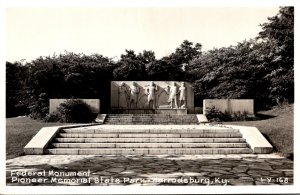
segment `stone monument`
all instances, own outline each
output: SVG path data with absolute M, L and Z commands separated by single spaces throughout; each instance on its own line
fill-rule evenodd
M 172 81 L 111 81 L 111 107 L 110 109 L 111 113 L 121 113 L 144 114 L 185 114 L 194 112 L 194 94 L 192 84 L 188 82 Z

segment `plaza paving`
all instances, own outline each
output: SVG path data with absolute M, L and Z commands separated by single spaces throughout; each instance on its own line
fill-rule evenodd
M 253 154 L 235 155 L 231 155 L 182 155 L 178 156 L 166 155 L 136 156 L 132 155 L 122 156 L 116 156 L 108 155 L 104 156 L 94 155 L 29 155 L 7 160 L 7 185 L 110 185 L 213 185 L 293 185 L 293 161 L 275 154 L 257 155 Z

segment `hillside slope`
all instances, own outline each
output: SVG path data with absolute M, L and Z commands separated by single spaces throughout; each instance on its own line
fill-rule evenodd
M 275 107 L 271 110 L 259 112 L 258 115 L 261 119 L 256 121 L 250 121 L 228 122 L 223 123 L 226 124 L 241 125 L 248 126 L 254 126 L 258 128 L 275 148 L 275 152 L 285 153 L 288 154 L 293 153 L 293 146 L 294 140 L 293 136 L 294 132 L 294 104 L 286 105 L 279 107 Z

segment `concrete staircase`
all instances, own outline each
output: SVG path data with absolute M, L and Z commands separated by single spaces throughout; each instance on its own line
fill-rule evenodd
M 163 154 L 176 155 L 199 154 L 239 154 L 252 153 L 252 151 L 241 134 L 238 129 L 226 128 L 212 128 L 198 127 L 201 125 L 123 125 L 101 125 L 97 126 L 65 129 L 60 130 L 56 135 L 46 153 L 51 154 L 61 154 L 104 155 L 152 155 Z M 119 123 L 115 118 L 109 121 Z
M 149 125 L 166 124 L 170 125 L 174 124 L 178 124 L 182 125 L 187 124 L 198 124 L 198 120 L 195 114 L 180 115 L 152 114 L 108 114 L 104 122 L 104 124 L 115 125 L 145 125 L 145 124 Z

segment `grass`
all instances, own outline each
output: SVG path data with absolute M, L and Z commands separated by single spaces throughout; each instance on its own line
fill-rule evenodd
M 293 145 L 294 141 L 293 134 L 294 124 L 293 126 L 294 118 L 294 108 L 293 104 L 289 105 L 285 105 L 280 107 L 279 106 L 267 111 L 259 112 L 258 115 L 261 119 L 256 121 L 245 121 L 227 122 L 223 122 L 223 124 L 227 124 L 247 126 L 253 126 L 257 127 L 266 138 L 273 146 L 275 148 L 275 152 L 287 154 L 293 154 Z
M 294 109 L 293 105 L 286 105 L 281 107 L 277 107 L 271 110 L 260 112 L 258 113 L 260 117 L 265 118 L 257 121 L 248 121 L 228 122 L 224 122 L 224 124 L 240 125 L 249 126 L 254 126 L 258 128 L 263 134 L 271 143 L 275 147 L 275 151 L 281 153 L 289 154 L 293 153 L 293 114 Z M 23 155 L 23 148 L 31 139 L 42 127 L 64 125 L 61 123 L 47 123 L 33 120 L 27 117 L 23 117 L 19 118 L 8 118 L 6 121 L 6 158 L 8 159 Z
M 62 123 L 47 123 L 40 121 L 33 120 L 28 117 L 19 117 L 15 118 L 7 118 L 6 121 L 6 158 L 9 159 L 19 156 L 23 155 L 24 154 L 23 149 L 25 146 L 32 138 L 42 127 L 51 126 L 56 126 L 65 125 Z

